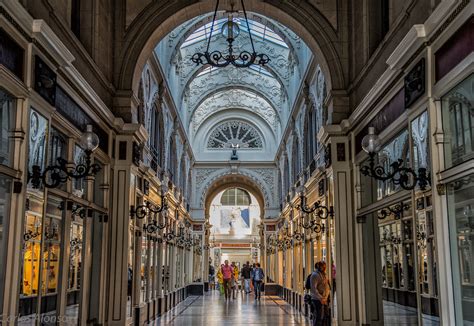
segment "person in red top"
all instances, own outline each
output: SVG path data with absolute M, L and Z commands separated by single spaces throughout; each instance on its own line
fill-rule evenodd
M 230 297 L 231 291 L 230 287 L 231 285 L 231 281 L 234 275 L 233 274 L 233 269 L 229 264 L 228 260 L 225 260 L 223 267 L 222 265 L 223 282 L 225 297 L 226 300 L 231 298 Z

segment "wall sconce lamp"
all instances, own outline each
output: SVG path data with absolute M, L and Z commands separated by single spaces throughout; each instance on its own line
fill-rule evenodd
M 81 136 L 80 143 L 85 153 L 85 162 L 78 164 L 73 168 L 68 167 L 68 163 L 65 159 L 61 158 L 56 159 L 57 164 L 48 166 L 42 173 L 40 165 L 32 165 L 32 172 L 28 172 L 28 182 L 31 182 L 33 189 L 39 189 L 42 183 L 47 188 L 55 188 L 71 179 L 82 179 L 89 176 L 93 176 L 99 172 L 102 168 L 97 164 L 92 164 L 91 159 L 91 155 L 98 146 L 99 144 L 99 138 L 92 130 L 92 125 L 87 125 L 86 132 Z
M 381 146 L 380 138 L 375 133 L 374 127 L 368 127 L 368 133 L 362 140 L 362 149 L 369 154 L 369 165 L 362 166 L 360 170 L 363 175 L 368 176 L 381 181 L 386 181 L 391 180 L 395 185 L 399 185 L 406 190 L 413 190 L 416 186 L 418 184 L 421 190 L 425 190 L 430 183 L 426 167 L 420 167 L 417 174 L 412 168 L 403 167 L 402 165 L 404 161 L 400 159 L 390 164 L 390 170 L 386 171 L 384 167 L 380 165 L 375 166 L 375 158 Z
M 312 213 L 316 215 L 318 217 L 322 219 L 326 219 L 329 217 L 333 217 L 334 215 L 334 211 L 333 206 L 328 207 L 326 206 L 321 205 L 320 201 L 316 201 L 310 208 L 306 203 L 307 202 L 306 193 L 307 191 L 305 186 L 300 186 L 298 189 L 299 194 L 300 198 L 300 204 L 296 207 L 298 208 L 303 212 L 307 214 L 311 214 Z

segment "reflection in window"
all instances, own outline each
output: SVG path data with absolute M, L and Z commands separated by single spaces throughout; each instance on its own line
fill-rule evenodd
M 85 198 L 85 197 L 87 193 L 87 178 L 81 178 L 77 179 L 73 179 L 73 194 L 81 198 Z M 80 164 L 85 164 L 85 157 L 86 157 L 85 153 L 83 149 L 77 145 L 75 145 L 74 150 L 74 163 L 76 166 Z
M 429 112 L 425 111 L 415 119 L 411 122 L 411 133 L 413 141 L 414 151 L 414 156 L 413 161 L 415 170 L 418 170 L 420 168 L 429 168 L 429 156 L 428 125 L 428 113 Z
M 32 166 L 36 165 L 40 166 L 41 170 L 44 170 L 45 164 L 45 152 L 46 142 L 48 131 L 48 121 L 41 115 L 35 110 L 31 109 L 30 112 L 29 144 L 29 154 L 28 163 L 29 171 L 32 171 Z
M 474 322 L 474 275 L 473 271 L 474 265 L 474 212 L 472 209 L 474 206 L 474 198 L 472 194 L 474 191 L 474 175 L 470 175 L 460 180 L 454 181 L 448 185 L 448 212 L 451 234 L 451 251 L 454 288 L 455 304 L 459 313 L 457 315 L 457 324 L 469 324 Z
M 8 229 L 9 221 L 9 215 L 11 199 L 11 178 L 0 174 L 0 280 L 4 280 L 4 275 L 6 248 L 7 235 L 4 231 Z M 3 301 L 3 291 L 0 291 L 0 314 L 2 313 Z
M 7 93 L 0 88 L 0 164 L 10 166 L 11 155 L 10 144 L 10 134 L 13 128 L 14 124 L 13 98 Z
M 399 159 L 403 159 L 405 166 L 409 166 L 410 163 L 408 137 L 408 131 L 405 129 L 397 136 L 383 147 L 381 151 L 377 154 L 378 163 L 383 166 L 386 171 L 390 171 L 390 165 L 395 162 Z M 378 181 L 377 192 L 377 197 L 379 200 L 396 192 L 401 189 L 399 185 L 394 185 L 392 181 Z
M 48 165 L 57 165 L 57 158 L 67 159 L 67 137 L 59 131 L 56 128 L 52 127 L 50 136 L 48 152 Z M 59 187 L 63 190 L 67 189 L 66 188 L 66 184 L 62 183 Z
M 461 163 L 474 157 L 474 108 L 472 104 L 474 100 L 474 75 L 472 75 L 457 86 L 442 98 L 443 127 L 446 140 L 445 144 L 446 148 L 445 153 L 445 163 L 447 168 Z

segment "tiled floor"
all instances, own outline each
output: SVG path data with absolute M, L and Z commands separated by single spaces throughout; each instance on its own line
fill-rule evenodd
M 262 296 L 261 301 L 255 301 L 254 296 L 242 294 L 235 300 L 225 301 L 218 291 L 212 291 L 204 296 L 199 296 L 189 297 L 175 308 L 158 319 L 151 325 L 206 325 L 204 326 L 222 325 L 311 325 L 309 321 L 292 307 L 279 297 L 273 296 Z

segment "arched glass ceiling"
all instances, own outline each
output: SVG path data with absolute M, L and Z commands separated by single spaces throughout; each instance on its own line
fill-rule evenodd
M 241 30 L 234 43 L 234 51 L 251 50 L 249 30 L 257 53 L 266 53 L 270 58 L 269 64 L 264 67 L 254 65 L 247 68 L 237 68 L 230 66 L 223 68 L 203 67 L 192 62 L 191 58 L 195 52 L 205 52 L 211 32 L 212 13 L 193 18 L 177 27 L 159 42 L 155 50 L 155 56 L 161 66 L 170 89 L 171 94 L 190 139 L 191 145 L 206 148 L 206 134 L 222 119 L 239 119 L 244 115 L 248 121 L 260 121 L 254 127 L 260 132 L 266 143 L 270 144 L 267 149 L 269 154 L 277 148 L 277 144 L 287 123 L 305 72 L 313 57 L 309 48 L 293 31 L 270 18 L 248 11 L 249 29 L 243 16 L 234 17 Z M 210 51 L 217 49 L 225 52 L 228 46 L 226 39 L 221 34 L 221 27 L 227 19 L 227 12 L 218 11 L 210 45 Z
M 248 20 L 248 24 L 252 35 L 257 37 L 262 40 L 271 42 L 288 49 L 288 46 L 282 38 L 267 26 L 260 23 L 252 20 Z M 191 34 L 186 39 L 181 46 L 181 48 L 197 43 L 201 41 L 206 40 L 206 42 L 211 34 L 212 21 L 197 29 Z M 216 20 L 212 34 L 214 36 L 220 33 L 222 26 L 228 19 L 223 17 L 222 19 Z M 245 19 L 237 17 L 233 20 L 238 24 L 241 32 L 249 33 Z
M 254 71 L 262 74 L 269 77 L 273 77 L 273 75 L 265 68 L 259 65 L 253 64 L 248 68 Z M 208 74 L 219 69 L 219 68 L 211 66 L 207 66 L 209 67 L 206 67 L 200 72 L 196 75 L 196 77 L 200 77 Z

